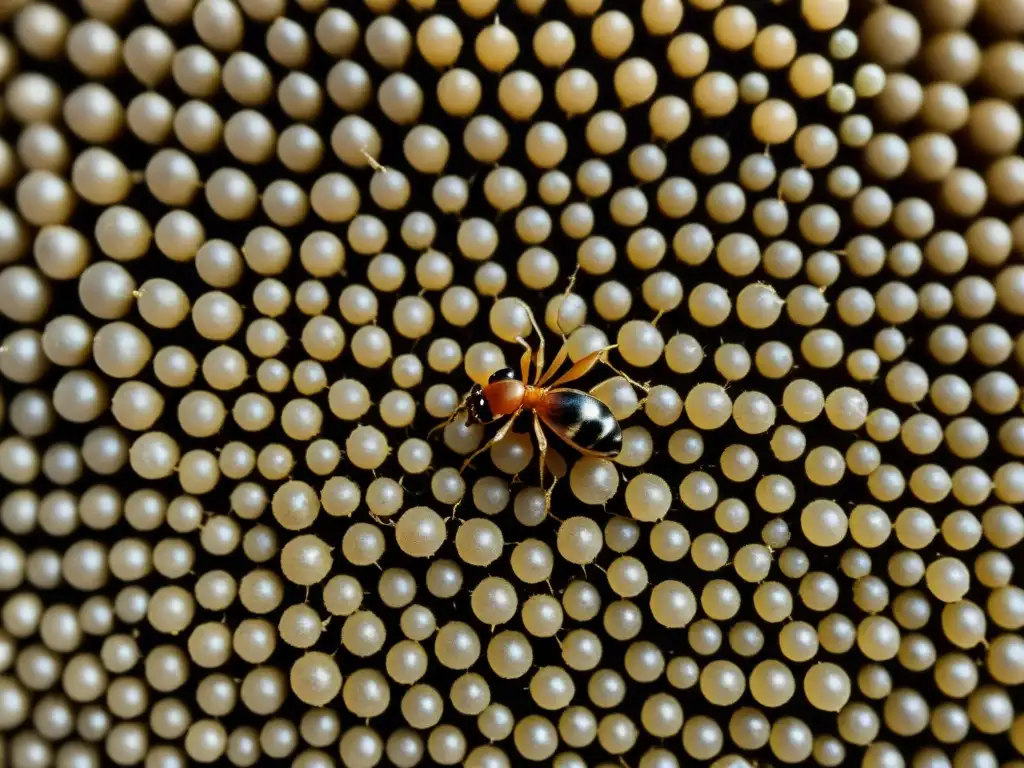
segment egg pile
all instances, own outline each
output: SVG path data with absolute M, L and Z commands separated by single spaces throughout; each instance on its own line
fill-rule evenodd
M 16 768 L 283 764 L 298 768 L 459 765 L 469 768 L 792 764 L 985 768 L 1023 759 L 1024 593 L 1014 577 L 1024 531 L 1024 425 L 1020 388 L 1024 358 L 1024 160 L 1021 156 L 1024 36 L 1023 0 L 921 0 L 903 5 L 825 0 L 636 0 L 49 0 L 0 3 L 0 764 Z M 623 426 L 622 452 L 613 459 L 583 455 L 554 438 L 544 488 L 532 425 L 525 419 L 499 441 L 461 407 L 466 392 L 503 367 L 519 368 L 523 342 L 550 361 L 564 342 L 571 362 L 615 345 L 578 385 L 603 401 Z

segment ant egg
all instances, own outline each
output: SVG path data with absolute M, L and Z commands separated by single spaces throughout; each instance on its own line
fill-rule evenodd
M 648 522 L 656 522 L 664 518 L 668 511 L 671 501 L 671 494 L 668 484 L 657 475 L 643 474 L 631 479 L 626 488 L 626 504 L 631 514 L 635 519 Z
M 465 522 L 458 528 L 455 538 L 455 544 L 460 559 L 469 564 L 483 566 L 489 565 L 499 556 L 504 543 L 504 539 L 500 529 L 491 522 L 482 518 L 474 518 Z
M 1016 6 L 985 0 L 873 8 L 848 29 L 849 3 L 804 0 L 766 25 L 747 8 L 695 0 L 707 30 L 685 29 L 679 0 L 646 0 L 631 13 L 575 0 L 555 19 L 543 0 L 516 0 L 517 23 L 504 26 L 495 0 L 459 0 L 445 17 L 434 0 L 411 0 L 415 31 L 395 0 L 366 0 L 365 16 L 306 0 L 286 19 L 282 0 L 145 1 L 156 26 L 132 24 L 125 0 L 83 0 L 81 20 L 43 3 L 21 3 L 0 46 L 0 79 L 17 136 L 0 143 L 0 185 L 10 189 L 10 209 L 0 209 L 0 313 L 19 325 L 0 342 L 1 414 L 15 431 L 0 444 L 1 521 L 22 543 L 0 542 L 0 581 L 14 591 L 0 617 L 0 667 L 42 699 L 13 695 L 8 727 L 34 726 L 7 742 L 14 763 L 96 761 L 100 747 L 116 763 L 281 759 L 321 766 L 331 750 L 348 766 L 436 764 L 507 765 L 518 757 L 575 766 L 592 746 L 652 768 L 682 761 L 649 739 L 680 738 L 686 756 L 732 766 L 724 729 L 740 752 L 768 749 L 779 762 L 841 765 L 850 742 L 871 766 L 899 760 L 880 730 L 925 740 L 909 754 L 915 763 L 995 761 L 995 748 L 965 740 L 970 729 L 1017 738 L 1007 690 L 1023 678 L 1012 657 L 1024 610 L 1007 552 L 1023 537 L 1024 437 L 1012 364 L 1015 330 L 998 318 L 1022 313 L 1024 273 L 1008 261 L 1024 236 L 1014 212 L 1022 200 Z M 513 486 L 540 456 L 529 422 L 486 444 L 508 421 L 476 423 L 520 339 L 539 352 L 528 306 L 576 363 L 599 349 L 625 372 L 583 386 L 608 407 L 623 432 L 617 456 L 587 456 L 584 423 L 569 446 L 550 446 L 540 485 Z M 487 637 L 487 664 L 500 679 L 521 680 L 543 713 L 519 720 L 478 672 L 483 628 L 516 620 L 524 626 Z M 115 619 L 167 635 L 145 658 L 145 683 L 158 693 L 147 725 L 134 723 L 145 708 L 133 640 L 111 633 Z M 342 646 L 385 663 L 345 671 L 320 646 L 323 612 L 343 618 Z M 454 672 L 448 701 L 492 743 L 482 746 L 444 719 L 441 686 L 421 682 L 433 659 Z M 767 462 L 760 444 L 817 488 L 858 487 L 871 497 L 849 507 L 818 492 L 798 501 L 796 479 Z M 664 658 L 639 607 L 646 588 L 652 624 L 686 630 L 694 657 Z M 123 470 L 182 489 L 120 492 L 98 481 L 70 491 L 86 470 L 109 479 Z M 698 686 L 709 701 L 734 708 L 726 721 L 699 714 L 685 719 L 674 692 Z M 675 485 L 658 462 L 686 467 L 674 480 L 684 507 L 713 514 L 711 527 L 669 519 Z M 473 567 L 467 619 L 437 625 L 431 599 L 463 611 L 463 568 Z M 63 582 L 94 594 L 77 609 L 48 603 L 41 592 Z M 567 426 L 540 395 L 525 402 L 549 440 Z M 807 705 L 838 717 L 813 735 L 793 706 L 798 682 Z M 407 723 L 341 726 L 329 706 L 363 718 L 399 710 Z M 68 88 L 28 64 L 66 62 L 82 77 Z M 687 142 L 694 108 L 707 117 L 738 116 L 730 130 L 704 126 Z M 684 564 L 691 555 L 696 583 L 664 579 L 657 562 Z M 720 52 L 749 49 L 753 68 L 715 69 Z M 693 172 L 667 177 L 665 144 L 674 141 Z M 497 476 L 449 460 L 485 447 Z M 700 370 L 709 342 L 718 381 L 669 382 Z M 239 699 L 263 724 L 221 728 Z M 844 580 L 814 566 L 820 549 L 835 547 Z M 199 43 L 180 47 L 163 28 L 192 22 Z M 386 636 L 390 618 L 370 612 L 373 597 L 398 614 L 402 638 Z M 75 721 L 47 689 L 58 683 L 83 708 Z M 497 75 L 497 114 L 485 109 L 482 73 Z M 291 235 L 311 215 L 345 231 Z M 780 661 L 758 659 L 770 638 L 763 625 L 777 624 Z M 573 243 L 578 271 L 565 276 L 557 238 Z M 231 650 L 249 666 L 236 683 L 221 671 Z M 734 428 L 749 437 L 712 446 L 704 431 Z M 623 642 L 624 673 L 603 657 L 608 639 Z M 194 706 L 181 701 L 191 663 L 200 668 Z M 601 568 L 614 599 L 583 579 L 589 564 Z M 751 340 L 742 331 L 781 328 L 783 318 L 799 332 Z M 335 542 L 320 533 L 320 509 L 342 523 Z M 573 514 L 569 502 L 608 507 L 609 518 Z M 326 147 L 354 172 L 320 171 Z M 137 169 L 122 129 L 150 150 Z M 309 710 L 296 720 L 283 706 L 290 689 Z M 690 94 L 672 92 L 660 69 L 691 82 Z M 210 571 L 195 554 L 195 542 L 226 563 Z M 153 572 L 172 583 L 150 591 L 133 582 Z M 290 592 L 322 584 L 319 607 Z M 365 588 L 352 574 L 374 564 L 382 570 Z M 86 430 L 59 440 L 56 416 Z M 970 653 L 987 641 L 984 683 Z M 583 53 L 607 62 L 602 72 L 572 62 Z M 277 638 L 301 652 L 276 665 Z M 936 626 L 953 651 L 924 631 L 940 602 Z M 125 97 L 118 69 L 147 92 Z M 257 444 L 227 433 L 282 432 Z M 320 124 L 325 97 L 345 114 Z M 228 561 L 238 550 L 253 566 L 234 574 Z M 544 658 L 546 644 L 559 635 L 561 661 Z M 467 489 L 479 518 L 460 520 Z M 493 344 L 476 332 L 485 305 Z M 107 540 L 122 516 L 133 535 Z M 933 674 L 935 701 L 913 678 Z M 406 687 L 395 710 L 387 677 Z M 721 483 L 753 483 L 753 500 Z M 453 521 L 454 559 L 440 558 Z M 180 106 L 161 93 L 168 83 L 185 95 Z M 798 98 L 775 93 L 774 70 Z M 266 45 L 242 51 L 247 28 Z M 199 620 L 194 603 L 229 622 Z M 88 637 L 103 638 L 96 656 L 82 650 Z M 770 517 L 751 528 L 751 502 Z M 431 440 L 422 419 L 446 421 Z M 688 269 L 724 273 L 685 282 Z M 852 651 L 868 664 L 832 664 Z M 665 59 L 644 52 L 660 36 Z M 749 600 L 752 615 L 725 628 Z M 225 486 L 230 516 L 214 508 Z M 13 648 L 38 632 L 39 648 Z M 755 705 L 736 708 L 748 685 Z M 925 267 L 941 277 L 913 282 Z
M 396 528 L 396 537 L 400 549 L 415 557 L 432 556 L 443 542 L 446 536 L 444 522 L 438 515 L 428 508 L 424 507 L 416 507 L 405 511 L 399 519 Z
M 510 560 L 515 576 L 524 583 L 533 584 L 543 582 L 550 577 L 554 562 L 551 550 L 546 544 L 529 538 L 515 547 Z
M 559 554 L 570 562 L 582 565 L 592 562 L 596 557 L 603 545 L 603 538 L 598 527 L 589 518 L 576 517 L 568 519 L 559 526 L 557 537 Z
M 472 490 L 472 497 L 475 507 L 484 514 L 495 515 L 504 510 L 509 501 L 509 492 L 507 484 L 501 478 L 493 477 L 483 477 L 475 483 Z
M 474 46 L 477 58 L 486 69 L 492 72 L 502 72 L 510 66 L 519 54 L 519 44 L 516 35 L 507 28 L 499 23 L 496 18 L 495 23 L 483 28 L 476 38 Z
M 586 504 L 595 505 L 602 505 L 608 502 L 616 493 L 619 482 L 619 475 L 613 464 L 607 460 L 598 458 L 584 457 L 575 463 L 570 473 L 570 484 L 576 497 Z
M 699 429 L 713 430 L 722 426 L 727 422 L 732 412 L 732 403 L 731 399 L 722 387 L 711 383 L 701 383 L 692 388 L 687 395 L 684 405 L 687 417 Z

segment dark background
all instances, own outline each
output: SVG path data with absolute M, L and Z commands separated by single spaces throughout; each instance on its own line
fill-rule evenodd
M 719 498 L 740 497 L 751 510 L 751 524 L 739 534 L 723 534 L 732 552 L 759 539 L 769 515 L 759 510 L 752 496 L 758 477 L 775 472 L 788 475 L 798 488 L 798 500 L 786 515 L 794 545 L 808 553 L 811 569 L 832 573 L 840 583 L 838 610 L 858 623 L 864 616 L 852 603 L 852 585 L 837 566 L 844 546 L 818 551 L 802 539 L 798 511 L 814 498 L 833 498 L 845 507 L 872 502 L 865 480 L 848 472 L 839 487 L 815 489 L 803 479 L 802 460 L 786 466 L 773 459 L 766 435 L 746 436 L 731 423 L 704 436 L 705 453 L 698 465 L 682 470 L 666 453 L 672 431 L 687 426 L 685 416 L 671 428 L 655 428 L 640 412 L 623 425 L 642 424 L 653 433 L 656 452 L 643 470 L 663 476 L 675 490 L 686 471 L 704 468 L 719 480 Z M 450 327 L 439 313 L 439 295 L 427 295 L 437 311 L 432 335 L 415 344 L 390 330 L 394 300 L 419 291 L 412 273 L 416 255 L 402 244 L 398 228 L 407 211 L 422 210 L 434 216 L 439 230 L 434 247 L 453 257 L 456 284 L 470 286 L 476 264 L 460 257 L 455 241 L 458 220 L 435 211 L 431 198 L 432 179 L 412 171 L 400 153 L 406 127 L 392 125 L 372 100 L 362 113 L 382 135 L 381 163 L 407 173 L 414 193 L 406 212 L 377 211 L 367 190 L 372 170 L 347 168 L 330 152 L 330 130 L 343 115 L 324 90 L 324 109 L 314 125 L 325 141 L 324 161 L 314 173 L 296 176 L 276 161 L 245 169 L 261 190 L 275 178 L 292 177 L 308 191 L 320 174 L 346 172 L 362 190 L 362 211 L 379 216 L 389 227 L 388 249 L 405 260 L 409 272 L 401 291 L 380 298 L 380 324 L 390 331 L 394 354 L 413 351 L 425 359 L 430 337 L 451 336 L 465 349 L 478 340 L 494 341 L 487 325 L 488 300 L 482 299 L 478 319 L 467 328 Z M 556 225 L 546 247 L 559 257 L 562 276 L 542 297 L 517 284 L 515 263 L 525 246 L 516 239 L 513 213 L 496 216 L 481 192 L 486 171 L 461 148 L 465 121 L 442 114 L 433 97 L 439 75 L 414 51 L 405 70 L 419 81 L 426 99 L 422 119 L 448 134 L 452 151 L 446 172 L 472 179 L 470 199 L 462 217 L 480 216 L 496 222 L 502 241 L 494 257 L 510 275 L 505 295 L 527 298 L 540 318 L 549 297 L 563 291 L 579 243 L 560 234 L 557 209 L 549 211 Z M 556 73 L 544 69 L 532 56 L 531 33 L 541 20 L 563 19 L 576 33 L 576 51 L 569 65 L 591 70 L 601 87 L 597 109 L 620 109 L 611 83 L 615 65 L 592 54 L 588 19 L 580 19 L 552 0 L 538 19 L 523 16 L 508 0 L 500 5 L 501 22 L 518 34 L 521 52 L 514 66 L 534 72 L 545 86 L 545 99 L 534 119 L 558 122 L 569 138 L 569 153 L 560 168 L 570 176 L 590 154 L 583 136 L 587 117 L 565 118 L 553 97 Z M 706 346 L 705 363 L 690 377 L 673 373 L 662 362 L 633 376 L 676 387 L 682 396 L 697 381 L 721 381 L 711 358 L 720 341 L 744 344 L 752 356 L 759 344 L 772 338 L 790 344 L 799 363 L 790 376 L 814 378 L 825 392 L 851 382 L 842 365 L 830 371 L 813 370 L 800 361 L 799 346 L 803 331 L 784 316 L 767 332 L 753 332 L 732 316 L 721 328 L 696 327 L 682 306 L 657 323 L 666 340 L 679 331 L 692 334 Z M 735 179 L 736 167 L 747 154 L 764 150 L 749 136 L 749 106 L 741 103 L 729 118 L 707 121 L 694 109 L 689 132 L 666 150 L 670 174 L 691 178 L 702 196 L 716 182 Z M 515 585 L 521 603 L 546 587 L 518 584 L 505 557 L 486 570 L 464 565 L 464 589 L 453 601 L 434 599 L 422 584 L 428 563 L 403 556 L 386 528 L 388 547 L 380 566 L 409 568 L 421 586 L 416 600 L 433 610 L 439 626 L 456 619 L 475 625 L 484 648 L 474 669 L 491 682 L 492 701 L 509 705 L 518 717 L 540 712 L 528 695 L 529 676 L 508 683 L 492 675 L 484 657 L 491 630 L 472 619 L 468 594 L 484 575 L 502 575 Z M 496 97 L 498 78 L 478 65 L 472 50 L 477 32 L 487 23 L 464 16 L 452 0 L 441 0 L 435 10 L 456 18 L 465 39 L 459 63 L 477 73 L 484 88 L 478 114 L 489 114 L 504 122 L 512 140 L 501 162 L 526 174 L 530 191 L 525 205 L 542 204 L 535 190 L 543 170 L 532 168 L 522 145 L 529 123 L 517 124 L 503 114 Z M 700 713 L 714 717 L 726 733 L 725 753 L 735 751 L 726 732 L 732 710 L 756 703 L 748 693 L 732 708 L 711 707 L 696 689 L 674 692 L 663 677 L 649 686 L 630 681 L 621 710 L 633 718 L 641 735 L 624 762 L 632 767 L 656 741 L 641 731 L 639 710 L 648 694 L 665 690 L 680 697 L 687 720 Z M 334 617 L 316 648 L 336 655 L 344 674 L 368 665 L 382 670 L 386 649 L 400 638 L 399 611 L 384 607 L 376 597 L 377 568 L 344 566 L 339 548 L 333 573 L 355 574 L 366 591 L 363 607 L 377 612 L 389 630 L 385 650 L 363 661 L 338 649 L 341 620 Z M 575 290 L 587 300 L 605 278 L 636 288 L 630 318 L 654 318 L 637 289 L 645 276 L 624 257 L 628 232 L 607 217 L 608 196 L 589 201 L 595 213 L 595 232 L 615 242 L 619 256 L 614 272 L 601 278 L 581 274 Z M 688 557 L 673 565 L 656 560 L 647 545 L 647 524 L 632 554 L 645 562 L 651 585 L 669 578 L 685 581 L 697 596 L 712 577 L 728 578 L 741 590 L 744 605 L 734 621 L 758 620 L 751 606 L 755 586 L 741 581 L 730 567 L 715 575 L 698 570 Z M 688 96 L 692 83 L 673 76 L 665 60 L 668 38 L 646 39 L 638 3 L 607 2 L 602 10 L 618 8 L 633 16 L 637 35 L 627 56 L 644 55 L 659 69 L 659 95 Z M 792 27 L 802 52 L 827 52 L 828 35 L 807 30 L 794 3 L 751 2 L 761 28 L 776 22 Z M 713 15 L 687 6 L 681 30 L 702 34 L 713 47 L 709 70 L 721 69 L 738 77 L 757 68 L 749 51 L 732 54 L 715 48 L 711 31 Z M 294 476 L 320 489 L 323 481 L 304 468 L 305 445 L 291 442 L 277 425 L 251 436 L 228 419 L 215 446 L 242 439 L 258 450 L 271 441 L 289 445 L 295 457 Z M 194 301 L 207 289 L 191 266 L 174 264 L 154 250 L 148 257 L 125 265 L 139 282 L 163 275 L 177 281 Z M 733 159 L 722 177 L 702 178 L 689 164 L 689 147 L 694 137 L 715 133 L 730 143 Z M 650 139 L 646 104 L 623 111 L 630 132 L 625 149 L 605 159 L 615 174 L 612 191 L 634 183 L 627 165 L 628 150 Z M 603 524 L 614 514 L 627 514 L 621 493 L 636 470 L 623 468 L 619 495 L 604 509 L 583 506 L 573 498 L 566 481 L 556 491 L 553 511 L 560 519 L 583 513 Z M 681 265 L 669 252 L 660 267 L 677 273 L 687 292 L 705 280 L 725 286 L 733 298 L 746 282 L 726 275 L 712 258 L 699 267 Z M 757 476 L 741 486 L 715 472 L 721 451 L 733 442 L 751 445 L 761 461 Z M 794 698 L 768 719 L 792 714 L 805 720 L 816 734 L 836 734 L 835 715 L 816 711 L 803 700 L 802 676 L 810 664 L 789 663 L 798 684 Z M 190 209 L 206 226 L 206 235 L 241 244 L 249 229 L 269 222 L 260 210 L 242 224 L 220 220 L 210 211 L 200 191 Z M 460 673 L 443 668 L 432 656 L 429 671 L 422 681 L 434 685 L 447 700 L 443 721 L 461 727 L 471 748 L 483 742 L 472 719 L 459 715 L 447 701 L 448 688 Z M 133 311 L 126 319 L 146 329 L 156 349 L 174 343 L 190 348 L 198 361 L 217 344 L 199 338 L 188 319 L 171 333 L 150 328 Z M 640 638 L 657 643 L 667 657 L 691 654 L 684 630 L 664 630 L 649 615 L 647 590 L 635 600 L 645 614 Z M 820 121 L 837 132 L 840 120 L 820 100 L 796 104 L 783 72 L 770 72 L 771 95 L 794 101 L 802 125 Z M 188 589 L 207 570 L 223 568 L 240 580 L 253 566 L 238 549 L 231 558 L 213 558 L 200 550 L 197 532 L 186 536 L 197 549 L 195 574 L 180 581 Z M 331 382 L 349 375 L 361 379 L 378 398 L 393 386 L 388 365 L 378 371 L 353 370 L 349 351 L 325 367 Z M 302 224 L 287 231 L 295 254 L 281 280 L 294 289 L 307 277 L 298 260 L 298 246 L 309 232 L 328 228 L 344 238 L 343 229 L 321 221 L 312 212 Z M 142 376 L 166 396 L 165 412 L 155 427 L 179 438 L 182 451 L 215 445 L 181 435 L 176 422 L 177 401 L 189 390 L 167 391 L 147 369 Z M 176 479 L 144 484 L 126 469 L 113 478 L 86 476 L 70 489 L 78 494 L 95 482 L 110 482 L 126 496 L 140 487 L 155 487 L 170 499 L 181 492 Z M 502 528 L 508 546 L 533 536 L 555 548 L 556 522 L 527 530 L 514 519 L 511 505 L 493 520 Z M 601 590 L 605 605 L 616 599 L 598 568 L 583 570 L 558 559 L 551 581 L 557 593 L 583 575 Z M 307 71 L 323 85 L 333 61 L 312 39 L 316 17 L 291 4 L 287 14 L 308 29 L 312 53 Z M 906 357 L 924 365 L 933 378 L 943 371 L 925 352 L 930 323 L 918 317 L 903 330 L 910 341 Z M 844 452 L 858 436 L 831 428 L 824 416 L 803 428 L 809 448 L 829 444 Z M 917 688 L 934 707 L 942 701 L 930 672 L 911 674 L 894 661 L 886 664 L 897 686 Z M 339 318 L 335 300 L 345 284 L 366 282 L 367 258 L 348 251 L 345 275 L 324 281 L 333 297 L 328 313 Z M 758 622 L 767 636 L 763 651 L 750 660 L 735 655 L 725 639 L 715 658 L 733 659 L 747 674 L 764 658 L 780 658 L 775 626 Z M 424 435 L 434 422 L 422 407 L 408 430 L 388 429 L 380 422 L 375 404 L 364 421 L 386 431 L 394 452 L 406 437 Z M 831 311 L 822 325 L 842 334 L 847 352 L 870 345 L 869 336 L 884 326 L 876 317 L 863 329 L 846 329 Z M 309 531 L 336 547 L 349 524 L 369 518 L 364 505 L 350 520 L 321 515 Z M 756 370 L 729 390 L 734 397 L 746 389 L 765 391 L 779 407 L 778 423 L 788 423 L 780 402 L 786 382 L 763 379 Z M 157 148 L 144 145 L 126 130 L 113 148 L 132 170 L 141 170 Z M 815 189 L 807 204 L 830 201 L 843 216 L 842 243 L 860 232 L 845 202 L 828 198 L 823 173 L 815 171 Z M 306 357 L 297 339 L 306 320 L 293 306 L 281 319 L 293 339 L 279 357 L 292 368 Z M 712 512 L 689 512 L 676 500 L 668 516 L 688 527 L 691 537 L 717 530 Z M 747 215 L 728 228 L 711 221 L 700 203 L 688 220 L 705 223 L 717 239 L 734 230 L 757 234 L 749 215 L 758 196 L 748 193 Z M 407 506 L 425 504 L 448 516 L 430 496 L 429 473 L 403 477 Z M 278 80 L 287 72 L 265 54 L 265 25 L 247 20 L 245 49 L 263 58 Z M 384 737 L 404 725 L 398 706 L 405 688 L 392 683 L 390 709 L 370 724 Z M 72 281 L 54 285 L 53 315 L 72 312 L 87 319 Z M 155 545 L 167 532 L 138 533 L 123 521 L 107 532 L 77 531 L 75 537 L 93 537 L 110 546 L 123 536 L 142 536 Z M 24 60 L 23 69 L 47 72 L 69 93 L 82 78 L 68 66 Z M 325 412 L 323 435 L 342 445 L 352 427 L 330 414 L 326 390 L 312 397 Z M 154 225 L 167 210 L 139 184 L 125 203 L 141 210 Z M 669 243 L 680 222 L 668 220 L 656 209 L 656 183 L 643 187 L 651 204 L 647 225 L 660 229 Z M 892 278 L 886 271 L 866 280 L 845 272 L 827 294 L 833 302 L 843 288 L 858 284 L 873 291 Z M 884 461 L 900 467 L 907 479 L 918 464 L 898 441 L 881 446 Z M 226 513 L 234 482 L 225 478 L 201 502 L 210 514 Z M 249 271 L 231 292 L 245 307 L 247 323 L 258 317 L 250 298 L 260 276 Z M 167 641 L 185 646 L 187 632 L 174 639 L 154 632 L 145 621 L 135 627 L 143 654 Z M 423 383 L 411 391 L 419 403 L 430 384 L 444 381 L 462 392 L 470 383 L 460 371 L 445 377 L 427 369 Z M 793 618 L 816 624 L 822 617 L 803 606 L 797 594 L 799 582 L 785 578 L 774 565 L 770 578 L 784 582 L 794 594 Z M 905 419 L 915 411 L 889 402 L 882 380 L 861 387 L 873 407 L 891 407 Z M 556 640 L 531 638 L 535 665 L 562 664 Z M 194 157 L 204 179 L 221 166 L 243 167 L 223 150 Z M 816 658 L 842 664 L 850 673 L 857 701 L 856 672 L 865 661 L 856 647 L 840 658 L 821 650 Z M 124 71 L 107 84 L 126 104 L 144 89 Z M 627 645 L 603 636 L 602 666 L 620 670 Z M 932 600 L 933 617 L 925 629 L 941 654 L 952 650 L 940 629 L 941 604 Z M 248 614 L 237 600 L 224 617 L 198 609 L 193 624 L 224 618 L 233 629 Z M 887 558 L 900 548 L 895 536 L 872 553 L 874 574 L 884 577 Z M 172 694 L 190 704 L 196 719 L 204 716 L 194 702 L 194 688 L 207 672 L 196 667 L 186 687 Z M 269 662 L 286 673 L 301 652 L 280 642 Z M 895 738 L 883 728 L 879 738 L 899 744 L 908 758 L 917 747 L 935 742 L 928 731 L 912 741 Z M 99 209 L 80 203 L 71 224 L 91 234 Z M 360 45 L 352 55 L 379 84 L 387 74 Z M 122 35 L 150 20 L 142 2 L 117 26 Z M 47 440 L 81 442 L 83 429 L 60 422 Z M 37 532 L 18 542 L 25 550 L 68 545 Z M 280 609 L 265 617 L 275 623 L 283 609 L 306 598 L 305 589 L 289 584 Z M 423 16 L 401 2 L 391 11 L 414 33 Z M 458 466 L 461 460 L 434 438 L 434 467 Z M 227 408 L 245 391 L 258 391 L 254 373 L 260 361 L 250 357 L 250 378 L 240 390 L 222 395 Z M 199 41 L 189 23 L 168 30 L 179 49 Z M 291 121 L 271 98 L 261 109 L 281 132 Z M 240 702 L 224 726 L 262 725 Z M 64 586 L 43 597 L 49 603 L 78 603 L 85 597 Z M 771 150 L 779 172 L 798 163 L 788 145 Z M 211 102 L 225 120 L 240 107 L 222 91 Z M 585 691 L 590 674 L 571 672 L 576 684 L 574 703 L 589 704 Z M 189 99 L 168 79 L 158 89 L 178 107 Z M 373 477 L 342 462 L 337 471 L 366 487 Z M 366 28 L 373 16 L 360 2 L 341 3 Z M 242 679 L 250 666 L 236 657 L 218 671 Z M 307 707 L 292 699 L 277 715 L 298 721 Z M 610 760 L 595 743 L 579 753 L 591 764 Z M 449 538 L 437 556 L 458 559 L 454 547 L 455 523 L 449 523 Z M 397 478 L 403 474 L 393 453 L 377 474 Z M 858 61 L 836 65 L 836 82 L 849 82 Z M 1006 738 L 983 738 L 1006 760 L 1012 752 Z M 916 505 L 909 492 L 886 509 L 894 521 L 901 508 Z M 591 310 L 587 320 L 615 339 L 616 329 Z M 959 463 L 943 449 L 930 458 L 953 472 Z M 0 126 L 0 135 L 13 145 L 19 128 L 10 119 Z M 930 511 L 938 522 L 958 505 L 951 498 Z M 466 476 L 468 483 L 492 470 L 483 457 Z M 343 730 L 358 724 L 344 712 L 340 696 L 330 705 L 340 713 Z M 970 381 L 983 370 L 969 360 L 956 371 Z M 907 281 L 916 288 L 935 278 L 927 267 Z M 921 555 L 928 561 L 947 549 L 940 537 Z M 34 387 L 50 390 L 63 371 L 54 369 Z M 902 186 L 888 190 L 895 200 L 926 191 Z M 326 618 L 318 585 L 310 591 L 309 602 Z M 457 513 L 461 519 L 474 515 L 469 490 Z M 799 241 L 794 227 L 801 206 L 791 204 L 789 238 Z M 773 282 L 783 296 L 805 278 Z M 679 736 L 663 744 L 685 762 Z M 152 592 L 164 582 L 155 572 L 141 583 Z M 844 148 L 836 162 L 860 166 L 855 155 Z M 81 650 L 98 651 L 103 638 L 86 637 Z M 617 556 L 605 547 L 596 563 L 604 568 Z M 279 414 L 294 390 L 272 397 Z M 983 605 L 987 591 L 975 586 L 968 597 Z M 975 412 L 994 435 L 999 420 Z M 519 760 L 510 739 L 501 745 L 515 765 Z M 240 521 L 244 531 L 258 522 L 272 525 L 269 507 L 260 522 Z M 504 345 L 510 365 L 519 360 L 516 346 Z M 900 239 L 889 230 L 877 234 L 889 245 Z M 605 377 L 597 371 L 581 384 L 588 388 Z M 767 747 L 750 760 L 775 761 Z M 4 381 L 8 404 L 19 389 Z M 859 761 L 860 749 L 849 747 L 849 762 Z M 578 625 L 567 616 L 561 636 Z M 600 635 L 599 617 L 585 625 Z M 119 586 L 112 580 L 105 593 L 113 598 Z M 522 630 L 518 616 L 503 628 Z M 978 464 L 991 467 L 994 448 Z M 63 2 L 73 20 L 80 10 Z M 242 330 L 231 344 L 243 349 Z M 37 492 L 52 490 L 41 477 Z M 983 648 L 967 652 L 981 662 Z M 583 199 L 575 190 L 566 204 Z M 269 497 L 277 485 L 263 482 Z M 850 23 L 864 13 L 855 7 Z M 557 713 L 544 713 L 557 725 Z

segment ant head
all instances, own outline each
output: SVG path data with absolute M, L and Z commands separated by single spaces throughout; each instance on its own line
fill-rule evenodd
M 518 379 L 516 372 L 511 368 L 506 367 L 498 370 L 491 374 L 488 380 L 488 384 L 493 384 L 499 382 Z
M 494 421 L 494 417 L 489 406 L 481 385 L 475 384 L 472 388 L 469 395 L 467 403 L 467 424 L 484 423 L 489 423 Z

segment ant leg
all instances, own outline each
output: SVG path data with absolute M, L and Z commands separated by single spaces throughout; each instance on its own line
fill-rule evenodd
M 558 323 L 562 341 L 561 347 L 547 370 L 542 373 L 539 365 L 537 371 L 539 375 L 539 379 L 535 382 L 535 386 L 540 387 L 544 386 L 546 382 L 555 376 L 564 363 L 568 356 L 567 339 L 566 335 L 561 325 L 561 319 L 559 318 Z M 570 295 L 575 284 L 580 267 L 578 263 L 570 278 L 567 286 L 563 294 L 563 301 Z
M 532 349 L 527 341 L 524 338 L 516 336 L 516 342 L 523 346 L 525 350 L 521 359 L 521 379 L 524 384 L 528 384 L 530 367 L 532 356 Z
M 578 262 L 570 277 L 562 296 L 562 304 L 556 314 L 556 318 L 557 330 L 565 340 L 566 333 L 562 325 L 561 310 L 564 305 L 565 300 L 571 295 L 577 279 L 578 274 L 581 268 Z
M 544 490 L 544 480 L 548 446 L 546 435 L 545 435 L 538 415 L 534 412 L 533 419 L 533 427 L 535 435 L 537 439 L 539 455 L 539 484 L 541 489 Z
M 475 451 L 464 461 L 460 470 L 460 474 L 465 471 L 476 457 L 487 450 L 494 444 L 499 441 L 509 432 L 517 417 L 521 411 L 517 411 L 510 416 L 506 422 L 495 434 L 495 435 L 482 446 Z
M 459 415 L 467 410 L 470 394 L 468 391 L 456 409 L 446 420 L 435 426 L 428 432 L 428 438 L 436 432 L 445 428 L 453 422 Z
M 548 368 L 540 377 L 534 386 L 541 387 L 545 386 L 546 382 L 551 379 L 564 364 L 568 356 L 568 351 L 567 340 L 563 335 L 561 347 Z
M 551 513 L 551 501 L 554 489 L 560 478 L 555 476 L 550 486 L 545 490 L 545 516 L 560 523 L 563 522 L 562 519 L 555 516 Z
M 615 348 L 616 344 L 595 350 L 579 360 L 564 374 L 555 381 L 547 385 L 547 388 L 553 389 L 565 384 L 576 380 L 587 374 L 599 361 L 605 353 Z
M 540 487 L 545 496 L 545 515 L 550 517 L 551 501 L 553 491 L 559 479 L 559 476 L 553 474 L 553 480 L 551 484 L 548 488 L 544 489 L 544 477 L 546 464 L 548 456 L 548 441 L 539 418 L 535 412 L 533 423 L 535 435 L 537 439 L 539 452 L 539 477 Z
M 536 385 L 539 380 L 544 367 L 545 349 L 545 342 L 543 333 L 529 305 L 524 301 L 520 300 L 520 303 L 526 311 L 534 331 L 538 337 L 538 345 L 536 355 L 535 379 L 534 384 Z M 524 380 L 524 384 L 529 382 Z
M 571 293 L 577 280 L 577 277 L 581 267 L 578 262 L 570 277 L 568 283 L 563 294 L 563 297 L 568 297 Z
M 646 394 L 649 394 L 651 388 L 649 383 L 641 384 L 624 372 L 615 367 L 607 358 L 601 360 L 606 366 L 633 386 L 641 390 Z

